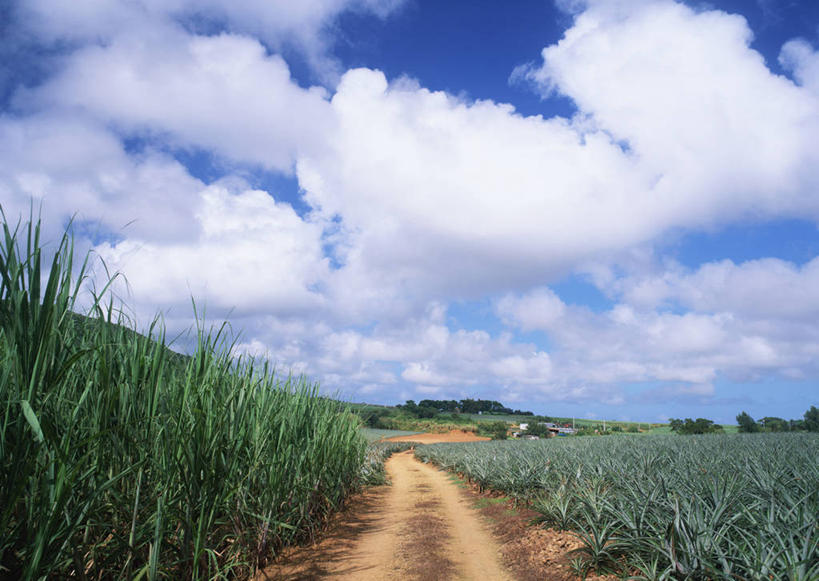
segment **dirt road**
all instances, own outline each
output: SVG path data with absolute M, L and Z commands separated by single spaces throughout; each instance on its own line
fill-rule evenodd
M 472 432 L 460 430 L 453 430 L 447 433 L 423 433 L 406 436 L 400 436 L 387 438 L 388 441 L 401 442 L 413 442 L 427 444 L 449 442 L 468 442 L 487 441 L 491 438 L 479 436 Z
M 415 459 L 411 451 L 393 455 L 385 465 L 393 485 L 369 490 L 359 502 L 363 505 L 350 510 L 351 517 L 342 521 L 336 529 L 317 546 L 297 549 L 283 561 L 267 569 L 259 579 L 341 579 L 353 581 L 406 580 L 505 580 L 513 578 L 501 565 L 500 549 L 478 515 L 446 474 Z

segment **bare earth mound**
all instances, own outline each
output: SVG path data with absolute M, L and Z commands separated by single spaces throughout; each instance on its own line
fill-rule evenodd
M 407 436 L 400 436 L 388 438 L 388 441 L 401 442 L 416 442 L 425 444 L 454 442 L 464 442 L 487 441 L 491 438 L 476 435 L 474 432 L 459 430 L 453 430 L 447 433 L 426 433 Z

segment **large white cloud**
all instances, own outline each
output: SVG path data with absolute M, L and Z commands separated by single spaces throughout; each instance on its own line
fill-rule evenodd
M 646 175 L 603 132 L 581 132 L 567 120 L 518 116 L 511 106 L 488 102 L 466 103 L 445 93 L 429 91 L 403 79 L 389 85 L 381 72 L 360 69 L 346 73 L 332 101 L 338 130 L 328 135 L 328 146 L 320 153 L 300 157 L 297 173 L 311 203 L 326 216 L 339 215 L 352 243 L 340 256 L 351 271 L 390 272 L 416 292 L 477 294 L 555 274 L 576 260 L 607 247 L 627 245 L 656 233 L 661 226 L 652 219 L 662 209 L 650 200 L 636 207 L 634 198 L 651 187 Z
M 403 0 L 257 0 L 237 2 L 218 0 L 76 0 L 68 3 L 58 0 L 28 0 L 17 4 L 15 11 L 19 18 L 19 24 L 47 43 L 68 41 L 76 43 L 99 42 L 106 44 L 122 34 L 135 32 L 148 34 L 173 22 L 179 22 L 190 28 L 207 30 L 215 27 L 258 37 L 275 50 L 290 46 L 300 51 L 321 76 L 333 75 L 336 64 L 328 54 L 332 39 L 332 21 L 346 10 L 368 13 L 384 18 L 402 4 Z
M 718 11 L 696 11 L 669 0 L 638 2 L 594 2 L 579 14 L 561 41 L 543 50 L 544 63 L 525 72 L 546 93 L 556 90 L 575 100 L 580 112 L 574 119 L 522 117 L 510 106 L 487 102 L 467 102 L 442 92 L 431 92 L 404 78 L 389 83 L 380 72 L 363 69 L 347 72 L 331 102 L 338 130 L 329 134 L 325 151 L 299 157 L 298 174 L 309 201 L 327 216 L 340 216 L 349 241 L 339 252 L 349 271 L 380 281 L 392 277 L 407 293 L 424 296 L 474 296 L 550 281 L 581 261 L 603 258 L 671 230 L 710 227 L 750 218 L 819 217 L 819 154 L 814 145 L 819 134 L 819 100 L 809 86 L 812 51 L 802 43 L 785 51 L 801 85 L 770 72 L 760 55 L 749 47 L 751 34 L 743 18 Z
M 122 237 L 132 235 L 159 243 L 176 240 L 192 233 L 188 219 L 190 205 L 204 185 L 190 175 L 182 165 L 163 154 L 149 150 L 137 155 L 129 155 L 116 135 L 97 122 L 80 116 L 47 113 L 24 117 L 0 117 L 0 200 L 9 219 L 27 214 L 33 201 L 35 215 L 41 203 L 46 225 L 54 236 L 72 216 L 86 227 L 88 235 Z
M 451 398 L 469 397 L 478 394 L 501 398 L 506 401 L 582 398 L 589 399 L 601 397 L 602 390 L 589 389 L 581 393 L 567 390 L 562 383 L 554 381 L 550 355 L 532 344 L 518 341 L 508 332 L 495 337 L 482 330 L 451 329 L 446 323 L 446 312 L 441 305 L 432 304 L 423 314 L 403 321 L 401 325 L 379 324 L 367 330 L 349 328 L 330 330 L 324 327 L 287 326 L 288 333 L 281 333 L 284 327 L 273 321 L 254 327 L 260 342 L 243 344 L 242 349 L 252 353 L 269 355 L 281 361 L 294 362 L 295 368 L 320 379 L 325 389 L 354 397 L 368 396 L 388 401 L 431 396 Z M 262 345 L 271 345 L 267 351 Z
M 788 42 L 779 59 L 795 81 L 775 75 L 749 46 L 751 34 L 743 18 L 662 0 L 572 3 L 576 20 L 563 39 L 543 51 L 543 61 L 522 71 L 545 94 L 555 90 L 574 100 L 580 113 L 573 119 L 522 117 L 509 105 L 465 100 L 369 69 L 348 71 L 334 91 L 298 86 L 279 50 L 297 45 L 322 75 L 333 69 L 327 27 L 343 10 L 360 9 L 386 16 L 399 2 L 324 0 L 305 2 L 112 2 L 35 0 L 17 9 L 41 40 L 70 43 L 47 81 L 16 94 L 15 115 L 0 118 L 0 192 L 6 209 L 26 210 L 29 196 L 44 200 L 46 212 L 99 222 L 106 241 L 96 247 L 112 268 L 124 270 L 138 308 L 151 312 L 158 307 L 189 313 L 189 295 L 206 302 L 214 318 L 231 313 L 245 352 L 269 355 L 284 366 L 311 374 L 348 396 L 363 392 L 387 402 L 424 393 L 458 398 L 481 391 L 504 401 L 540 398 L 624 402 L 620 383 L 664 382 L 666 393 L 708 397 L 717 378 L 757 379 L 767 374 L 815 378 L 819 339 L 813 329 L 818 268 L 770 260 L 710 264 L 692 273 L 674 264 L 655 274 L 617 277 L 605 265 L 611 256 L 650 243 L 665 231 L 718 225 L 750 217 L 817 216 L 817 56 L 806 40 Z M 294 163 L 312 213 L 300 217 L 273 192 L 255 191 L 231 176 L 216 184 L 203 184 L 165 152 L 169 147 L 202 150 L 239 167 L 288 172 Z M 590 261 L 601 265 L 597 279 L 618 304 L 602 314 L 564 302 L 544 285 Z M 457 298 L 499 297 L 495 310 L 511 332 L 466 331 L 445 317 L 447 305 Z M 520 339 L 516 333 L 543 330 L 549 337 L 549 351 Z M 134 154 L 123 145 L 123 137 L 137 136 L 156 146 Z
M 112 270 L 125 273 L 133 296 L 139 301 L 166 310 L 180 304 L 185 294 L 204 303 L 218 315 L 234 314 L 238 317 L 273 315 L 286 316 L 303 315 L 321 307 L 323 298 L 319 289 L 327 275 L 328 263 L 321 249 L 320 227 L 302 220 L 288 204 L 279 204 L 265 191 L 232 192 L 221 186 L 211 186 L 201 192 L 191 210 L 196 226 L 196 235 L 180 242 L 163 244 L 132 237 L 114 244 L 105 243 L 94 248 Z
M 703 265 L 693 273 L 671 262 L 662 272 L 631 276 L 618 281 L 610 290 L 617 292 L 629 303 L 642 309 L 665 308 L 676 306 L 700 312 L 732 312 L 746 320 L 769 318 L 810 321 L 819 316 L 819 257 L 801 266 L 778 259 L 766 258 L 736 264 L 728 260 Z
M 761 55 L 749 47 L 753 36 L 744 18 L 715 10 L 699 11 L 669 0 L 647 2 L 594 2 L 580 14 L 559 43 L 543 49 L 543 63 L 528 73 L 544 92 L 557 91 L 570 97 L 593 123 L 627 144 L 642 167 L 656 175 L 650 196 L 663 198 L 664 209 L 674 212 L 677 224 L 689 226 L 698 222 L 716 223 L 739 217 L 777 214 L 817 216 L 817 152 L 813 144 L 819 131 L 819 104 L 814 93 L 770 72 Z M 801 49 L 798 64 L 809 60 Z
M 301 147 L 306 143 L 317 144 L 332 123 L 323 88 L 302 89 L 291 79 L 288 67 L 280 56 L 268 55 L 259 41 L 246 37 L 224 34 L 213 37 L 193 36 L 170 26 L 158 33 L 123 34 L 104 46 L 90 46 L 73 52 L 60 75 L 33 92 L 27 91 L 17 96 L 17 103 L 24 109 L 61 108 L 94 116 L 131 135 L 157 137 L 178 147 L 205 149 L 237 162 L 289 171 Z
M 810 43 L 804 39 L 793 39 L 784 45 L 780 54 L 779 61 L 785 68 L 792 71 L 796 79 L 800 84 L 813 92 L 814 94 L 819 95 L 819 55 Z
M 721 378 L 750 381 L 772 376 L 796 379 L 814 376 L 818 371 L 816 357 L 819 352 L 819 332 L 814 323 L 819 312 L 819 258 L 800 267 L 782 260 L 766 259 L 737 264 L 727 261 L 704 264 L 693 272 L 675 264 L 660 273 L 626 275 L 603 289 L 613 294 L 617 302 L 608 310 L 594 312 L 586 307 L 566 304 L 550 289 L 542 288 L 523 294 L 508 294 L 496 302 L 496 312 L 507 325 L 525 330 L 545 330 L 553 344 L 552 357 L 556 376 L 569 383 L 676 382 L 704 387 Z

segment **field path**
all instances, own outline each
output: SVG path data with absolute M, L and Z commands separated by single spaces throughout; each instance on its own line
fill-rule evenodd
M 267 569 L 258 580 L 334 579 L 355 581 L 418 580 L 510 580 L 514 578 L 501 566 L 501 550 L 476 512 L 446 474 L 415 459 L 412 450 L 394 455 L 385 463 L 392 485 L 370 489 L 326 538 L 315 546 L 296 549 L 281 562 Z

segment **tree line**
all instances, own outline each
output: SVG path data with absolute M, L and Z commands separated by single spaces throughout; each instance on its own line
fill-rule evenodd
M 787 420 L 777 417 L 767 416 L 757 420 L 744 411 L 736 416 L 736 420 L 739 426 L 739 431 L 745 433 L 801 431 L 819 432 L 819 409 L 815 406 L 811 406 L 804 414 L 802 419 L 795 419 Z
M 819 432 L 819 408 L 812 406 L 804 413 L 803 418 L 787 420 L 778 417 L 768 416 L 755 421 L 745 410 L 735 417 L 741 433 L 777 432 L 800 431 Z M 693 434 L 722 433 L 723 429 L 721 425 L 715 423 L 711 420 L 704 418 L 690 419 L 692 418 L 680 419 L 671 418 L 669 422 L 672 432 L 686 435 Z
M 466 398 L 461 400 L 435 400 L 427 399 L 421 400 L 416 404 L 414 400 L 407 400 L 405 404 L 400 404 L 396 407 L 417 417 L 430 418 L 442 413 L 485 414 L 534 416 L 533 412 L 508 408 L 498 401 Z

